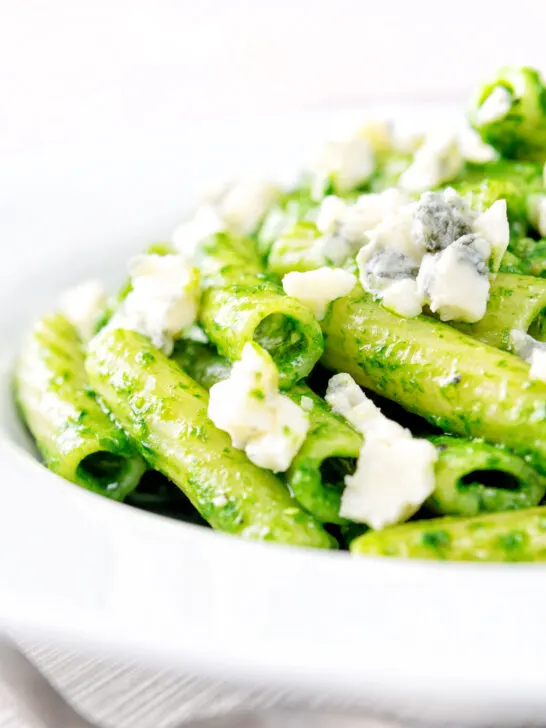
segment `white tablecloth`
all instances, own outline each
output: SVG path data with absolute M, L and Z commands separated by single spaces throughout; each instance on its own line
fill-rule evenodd
M 252 690 L 234 687 L 226 682 L 207 680 L 147 669 L 131 664 L 123 664 L 81 655 L 29 642 L 17 641 L 21 649 L 73 705 L 81 713 L 104 728 L 175 728 L 192 718 L 201 718 L 243 711 L 263 711 L 276 707 L 304 707 L 312 710 L 344 713 L 348 705 L 323 697 L 303 697 L 299 694 L 275 690 Z M 41 724 L 32 721 L 19 709 L 16 697 L 0 681 L 0 728 L 42 728 Z M 361 728 L 388 728 L 387 723 L 370 719 Z
M 201 717 L 235 711 L 239 709 L 267 708 L 280 703 L 293 703 L 294 697 L 276 692 L 255 692 L 231 687 L 226 684 L 153 671 L 132 665 L 127 665 L 86 657 L 31 643 L 20 644 L 23 650 L 76 708 L 85 715 L 108 728 L 170 728 L 192 717 Z M 18 710 L 14 696 L 0 683 L 0 728 L 34 728 L 35 724 Z

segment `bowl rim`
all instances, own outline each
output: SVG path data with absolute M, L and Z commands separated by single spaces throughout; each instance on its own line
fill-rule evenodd
M 39 307 L 19 303 L 20 286 L 41 287 L 58 265 L 51 247 L 37 248 L 30 273 L 23 243 L 5 268 L 0 267 L 0 295 L 15 301 L 3 309 L 8 331 L 0 361 L 0 478 L 3 500 L 0 510 L 0 625 L 101 653 L 113 653 L 183 670 L 259 684 L 319 692 L 370 706 L 401 707 L 420 718 L 424 708 L 430 716 L 485 719 L 512 725 L 546 712 L 546 695 L 542 683 L 546 668 L 546 631 L 543 627 L 542 606 L 546 604 L 546 587 L 542 564 L 502 564 L 385 559 L 248 541 L 117 503 L 73 485 L 47 470 L 20 445 L 13 431 L 10 378 L 12 329 Z M 64 230 L 61 247 L 67 280 L 73 277 L 69 230 Z M 88 212 L 90 204 L 80 189 L 71 194 L 63 180 L 69 202 Z M 106 240 L 83 257 L 80 273 L 93 256 L 101 260 L 109 244 Z M 124 229 L 129 218 L 115 218 L 112 231 Z M 275 115 L 271 128 L 279 117 L 298 117 L 294 111 Z M 302 129 L 314 114 L 306 109 Z M 7 321 L 19 305 L 23 313 Z M 197 144 L 180 136 L 179 144 Z M 158 140 L 168 148 L 172 138 Z

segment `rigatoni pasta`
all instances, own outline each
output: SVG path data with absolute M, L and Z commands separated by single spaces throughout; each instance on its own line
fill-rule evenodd
M 105 412 L 90 385 L 85 372 L 85 356 L 82 344 L 73 325 L 61 314 L 46 316 L 37 322 L 22 348 L 16 368 L 15 393 L 21 413 L 48 467 L 59 475 L 88 489 L 117 500 L 122 500 L 137 487 L 146 467 L 126 433 Z

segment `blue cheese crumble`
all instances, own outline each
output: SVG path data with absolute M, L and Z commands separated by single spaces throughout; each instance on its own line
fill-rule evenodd
M 405 317 L 417 316 L 426 305 L 444 321 L 455 320 L 472 323 L 481 319 L 485 313 L 490 290 L 490 276 L 497 272 L 509 241 L 509 230 L 505 200 L 497 201 L 481 215 L 474 212 L 455 190 L 449 188 L 442 192 L 424 192 L 418 201 L 403 206 L 383 219 L 379 225 L 368 233 L 369 242 L 362 247 L 357 256 L 360 280 L 365 289 L 379 298 L 385 308 Z
M 515 354 L 525 361 L 530 364 L 529 379 L 546 382 L 546 342 L 538 341 L 525 332 L 518 330 L 512 330 L 510 334 L 510 342 L 512 350 Z
M 213 234 L 226 231 L 242 235 L 250 235 L 254 233 L 267 212 L 281 194 L 280 187 L 268 181 L 248 179 L 237 182 L 217 185 L 207 191 L 201 203 L 189 219 L 182 222 L 173 232 L 172 241 L 178 251 L 192 258 L 201 241 Z
M 132 287 L 124 302 L 108 324 L 109 328 L 134 330 L 150 338 L 153 345 L 169 356 L 172 352 L 174 340 L 181 337 L 184 331 L 194 324 L 197 318 L 199 299 L 199 275 L 186 256 L 172 254 L 163 256 L 152 254 L 136 256 L 130 263 L 129 269 Z
M 438 253 L 425 255 L 423 259 L 417 280 L 418 289 L 433 313 L 438 313 L 442 321 L 450 321 L 454 320 L 472 323 L 480 320 L 485 315 L 490 287 L 488 262 L 491 250 L 489 243 L 477 234 L 469 234 L 461 237 Z
M 433 492 L 435 485 L 435 475 L 434 466 L 437 459 L 437 451 L 428 440 L 414 439 L 409 431 L 383 415 L 381 411 L 364 393 L 349 374 L 342 373 L 330 378 L 325 399 L 333 411 L 343 416 L 364 435 L 365 441 L 361 449 L 354 475 L 345 477 L 345 489 L 342 496 L 340 515 L 375 529 L 380 529 L 406 520 L 416 512 Z
M 539 232 L 541 236 L 546 237 L 546 195 L 542 194 L 536 194 L 529 197 L 527 205 L 527 209 L 530 221 L 535 229 Z
M 317 199 L 322 198 L 325 191 L 330 187 L 341 194 L 349 192 L 357 188 L 368 180 L 376 169 L 375 153 L 371 142 L 360 134 L 356 133 L 343 139 L 329 141 L 320 148 L 313 158 L 309 170 L 311 178 L 313 196 Z
M 399 183 L 402 188 L 409 192 L 418 192 L 437 187 L 453 180 L 462 171 L 465 161 L 460 146 L 459 138 L 455 131 L 447 130 L 439 130 L 433 132 L 426 137 L 422 145 L 416 150 L 411 164 L 400 177 Z
M 414 317 L 422 311 L 423 299 L 418 290 L 416 280 L 423 254 L 423 248 L 412 233 L 415 207 L 413 203 L 401 207 L 387 216 L 372 230 L 368 232 L 369 242 L 360 249 L 356 259 L 359 271 L 359 276 L 364 289 L 380 298 L 385 308 L 405 317 Z
M 248 343 L 244 346 L 241 359 L 234 363 L 229 378 L 212 386 L 210 392 L 208 415 L 216 426 L 230 435 L 234 447 L 244 450 L 247 456 L 254 464 L 275 472 L 283 472 L 287 470 L 304 441 L 309 427 L 309 416 L 305 410 L 279 391 L 278 371 L 270 355 L 255 343 Z
M 290 272 L 283 277 L 282 283 L 285 293 L 289 296 L 296 299 L 312 310 L 318 320 L 324 318 L 329 303 L 338 298 L 348 295 L 355 285 L 357 281 L 354 275 L 340 268 L 321 267 L 315 270 L 306 272 Z
M 435 188 L 452 181 L 458 176 L 463 169 L 466 161 L 481 164 L 495 160 L 498 156 L 497 152 L 491 146 L 484 143 L 476 132 L 465 124 L 460 128 L 450 128 L 434 130 L 425 136 L 420 146 L 415 150 L 412 162 L 400 177 L 399 184 L 406 191 L 416 193 Z
M 502 120 L 508 113 L 511 109 L 513 101 L 513 95 L 509 90 L 502 86 L 496 86 L 482 103 L 476 113 L 476 122 L 481 125 L 487 125 Z

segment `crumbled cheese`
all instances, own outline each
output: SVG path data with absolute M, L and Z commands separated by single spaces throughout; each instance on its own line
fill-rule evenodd
M 384 248 L 379 242 L 375 241 L 362 247 L 356 258 L 361 283 L 365 290 L 381 298 L 383 302 L 388 301 L 388 307 L 396 313 L 404 315 L 403 311 L 408 307 L 412 310 L 416 307 L 414 315 L 421 312 L 421 305 L 412 294 L 416 289 L 410 284 L 416 280 L 419 269 L 420 260 L 395 249 Z M 402 294 L 406 294 L 411 298 L 411 302 L 404 302 Z M 404 287 L 399 284 L 409 281 Z
M 422 311 L 424 301 L 424 297 L 420 291 L 416 280 L 411 278 L 407 278 L 401 280 L 395 281 L 385 288 L 381 294 L 381 301 L 384 308 L 396 314 L 405 318 L 412 318 L 419 315 Z
M 528 334 L 519 330 L 512 330 L 510 333 L 510 342 L 512 351 L 522 359 L 531 365 L 529 375 L 530 379 L 538 380 L 546 382 L 546 343 L 536 340 Z
M 440 192 L 424 192 L 418 202 L 401 206 L 386 216 L 379 225 L 367 233 L 368 243 L 363 246 L 356 257 L 360 280 L 364 289 L 380 298 L 384 307 L 400 315 L 408 317 L 418 315 L 426 304 L 444 320 L 476 321 L 483 317 L 486 309 L 490 286 L 489 275 L 497 271 L 509 242 L 509 229 L 505 200 L 499 200 L 478 217 L 452 187 Z
M 176 250 L 192 259 L 194 256 L 197 248 L 201 241 L 212 235 L 226 230 L 226 223 L 222 220 L 213 206 L 208 203 L 197 208 L 192 218 L 180 224 L 175 230 L 172 236 L 172 241 Z
M 172 242 L 177 250 L 192 258 L 200 242 L 215 233 L 226 231 L 248 236 L 254 232 L 270 207 L 279 197 L 280 189 L 270 182 L 258 180 L 244 180 L 237 183 L 228 183 L 216 184 L 204 194 L 202 203 L 196 209 L 191 217 L 176 228 L 172 236 Z
M 531 365 L 529 375 L 530 379 L 546 382 L 546 349 L 535 347 L 533 350 L 530 363 Z
M 343 222 L 343 233 L 349 241 L 362 239 L 362 231 L 367 232 L 377 227 L 383 220 L 396 213 L 399 209 L 408 204 L 409 200 L 405 194 L 396 188 L 389 188 L 380 193 L 371 193 L 361 195 L 354 204 L 350 206 Z
M 531 357 L 534 346 L 537 343 L 536 340 L 525 332 L 518 329 L 514 329 L 510 331 L 510 348 L 513 352 L 515 354 L 522 359 L 529 362 Z
M 496 150 L 491 146 L 485 143 L 477 132 L 469 126 L 465 126 L 459 133 L 459 142 L 461 153 L 466 160 L 475 164 L 484 164 L 496 160 L 499 156 Z
M 312 270 L 325 266 L 341 266 L 351 254 L 351 245 L 338 235 L 321 235 L 314 223 L 300 222 L 295 224 L 273 243 L 269 258 L 269 264 L 271 269 L 276 272 L 280 272 L 277 268 L 282 268 L 282 272 L 293 270 Z
M 413 203 L 399 208 L 396 212 L 387 215 L 383 221 L 367 235 L 370 242 L 362 247 L 356 258 L 361 283 L 366 290 L 380 297 L 385 307 L 400 315 L 411 317 L 421 312 L 422 304 L 415 282 L 423 254 L 423 249 L 412 234 L 415 208 Z
M 500 86 L 496 86 L 480 106 L 475 115 L 476 123 L 481 126 L 493 123 L 499 121 L 505 117 L 511 109 L 513 101 L 513 95 L 504 87 Z
M 319 244 L 323 256 L 330 260 L 335 259 L 334 264 L 341 265 L 350 256 L 356 254 L 361 247 L 369 242 L 369 231 L 377 227 L 384 218 L 391 216 L 403 206 L 407 204 L 408 200 L 403 193 L 393 188 L 378 194 L 363 194 L 353 203 L 349 203 L 334 195 L 327 196 L 322 202 L 317 213 L 317 228 L 322 233 L 324 238 Z
M 435 447 L 428 441 L 409 438 L 398 438 L 391 440 L 382 440 L 372 434 L 367 436 L 366 441 L 361 449 L 355 473 L 345 478 L 346 487 L 343 494 L 340 515 L 354 521 L 364 523 L 376 530 L 405 521 L 418 511 L 427 498 L 432 494 L 435 486 L 434 463 L 436 459 Z
M 509 222 L 508 221 L 506 200 L 502 199 L 496 201 L 483 213 L 475 220 L 473 228 L 475 232 L 482 236 L 487 240 L 491 247 L 492 264 L 491 267 L 496 274 L 500 266 L 503 257 L 508 247 L 510 234 Z
M 184 330 L 182 337 L 184 339 L 192 341 L 199 343 L 208 344 L 209 340 L 204 330 L 198 324 L 193 324 Z
M 341 222 L 347 211 L 349 205 L 346 201 L 335 195 L 328 195 L 322 201 L 317 212 L 316 225 L 319 231 L 324 234 L 334 234 L 338 232 Z
M 426 192 L 422 194 L 415 208 L 412 233 L 420 249 L 429 252 L 438 252 L 444 249 L 460 237 L 471 233 L 473 229 L 474 215 L 466 203 L 451 187 L 443 192 Z
M 331 183 L 335 190 L 341 193 L 349 192 L 367 181 L 375 169 L 375 156 L 373 148 L 367 140 L 355 135 L 347 139 L 327 142 L 315 157 L 311 165 L 310 172 L 314 180 L 313 193 L 315 197 L 322 197 L 325 190 Z
M 454 179 L 460 172 L 464 165 L 464 158 L 461 152 L 458 138 L 456 132 L 439 130 L 427 136 L 423 144 L 415 152 L 412 163 L 400 177 L 399 183 L 402 188 L 410 192 L 418 192 L 437 187 Z
M 399 437 L 406 436 L 407 432 L 401 425 L 383 415 L 381 411 L 367 396 L 351 376 L 346 373 L 339 373 L 329 379 L 325 399 L 332 410 L 346 419 L 358 430 L 363 434 L 372 430 L 383 430 L 389 437 Z
M 405 256 L 418 263 L 424 252 L 420 241 L 416 239 L 413 230 L 416 203 L 410 203 L 391 211 L 384 216 L 379 224 L 368 232 L 368 238 L 375 251 L 382 250 L 390 250 Z
M 529 196 L 528 205 L 528 212 L 531 223 L 540 234 L 541 236 L 546 237 L 546 195 L 542 194 L 537 194 Z
M 313 408 L 314 404 L 312 398 L 309 397 L 305 395 L 301 397 L 300 403 L 300 407 L 306 412 L 310 412 Z
M 394 213 L 401 207 L 409 202 L 408 198 L 399 190 L 395 188 L 390 188 L 381 193 L 362 194 L 354 203 L 349 203 L 333 195 L 326 197 L 322 202 L 317 215 L 317 227 L 324 234 L 336 234 L 346 239 L 349 243 L 362 245 L 367 240 L 366 233 L 374 228 L 386 217 Z
M 95 328 L 98 321 L 105 308 L 107 303 L 105 290 L 101 282 L 94 280 L 89 280 L 69 289 L 60 298 L 60 309 L 69 321 L 75 326 L 81 339 L 85 342 L 92 338 L 95 333 Z
M 438 253 L 425 255 L 417 279 L 417 286 L 433 312 L 438 312 L 442 321 L 456 320 L 471 323 L 478 321 L 485 315 L 490 288 L 489 271 L 486 262 L 490 254 L 490 247 L 487 241 L 474 233 L 462 237 Z
M 365 441 L 361 449 L 354 475 L 346 477 L 340 512 L 341 516 L 366 524 L 375 529 L 382 528 L 406 520 L 416 512 L 433 491 L 435 485 L 434 464 L 437 458 L 436 450 L 430 442 L 413 438 L 410 432 L 397 423 L 385 417 L 348 374 L 338 374 L 331 378 L 325 398 L 335 412 L 342 415 L 364 435 Z
M 282 281 L 283 289 L 287 295 L 298 300 L 303 304 L 311 309 L 319 321 L 324 317 L 329 303 L 338 298 L 348 295 L 356 283 L 356 277 L 350 273 L 340 268 L 321 267 L 315 270 L 301 273 L 297 272 L 291 272 L 284 276 Z
M 235 447 L 245 451 L 249 459 L 257 465 L 276 472 L 286 471 L 303 443 L 309 426 L 309 419 L 307 413 L 279 390 L 277 369 L 269 354 L 254 343 L 247 343 L 244 347 L 241 359 L 234 364 L 229 378 L 211 387 L 208 414 L 215 425 L 229 434 Z
M 132 289 L 119 310 L 112 319 L 108 327 L 127 329 L 137 331 L 149 337 L 154 345 L 168 355 L 172 352 L 174 338 L 179 338 L 185 330 L 195 322 L 198 310 L 199 294 L 198 273 L 185 255 L 168 255 L 162 256 L 153 254 L 138 256 L 130 262 L 130 273 Z
M 273 203 L 279 198 L 280 190 L 276 185 L 264 180 L 244 180 L 230 186 L 222 197 L 216 204 L 217 211 L 229 230 L 244 235 L 249 235 L 253 233 Z

